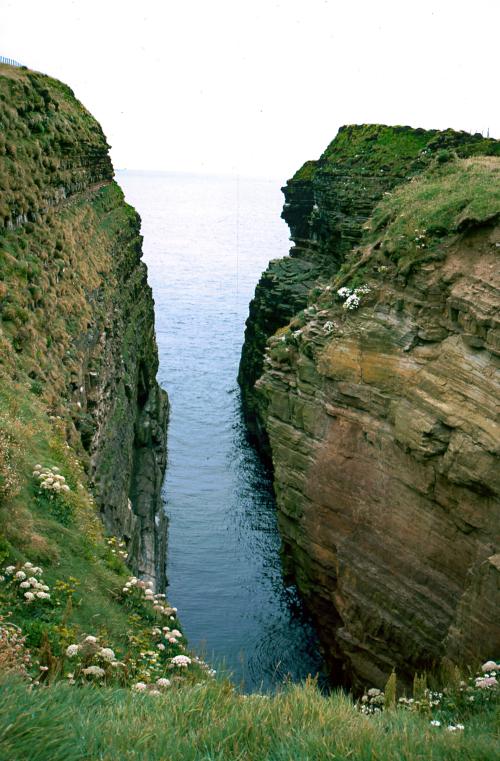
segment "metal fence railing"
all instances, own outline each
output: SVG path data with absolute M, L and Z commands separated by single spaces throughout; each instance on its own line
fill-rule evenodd
M 0 55 L 0 63 L 6 64 L 17 67 L 22 67 L 20 66 L 24 65 L 10 58 L 6 57 Z

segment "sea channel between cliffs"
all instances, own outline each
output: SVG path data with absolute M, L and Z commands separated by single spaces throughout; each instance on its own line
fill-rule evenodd
M 314 623 L 334 685 L 384 687 L 395 667 L 401 686 L 408 687 L 415 674 L 453 666 L 473 667 L 499 649 L 500 499 L 498 429 L 500 142 L 477 134 L 370 125 L 344 127 L 318 160 L 306 162 L 286 184 L 283 212 L 294 244 L 288 257 L 278 183 L 217 177 L 120 173 L 128 197 L 143 215 L 143 224 L 115 181 L 104 132 L 65 84 L 26 69 L 1 65 L 0 102 L 2 174 L 0 286 L 0 538 L 2 605 L 37 656 L 44 681 L 66 676 L 85 685 L 93 677 L 153 691 L 152 677 L 170 687 L 166 673 L 193 665 L 184 675 L 192 683 L 210 667 L 184 653 L 189 643 L 248 690 L 264 689 L 322 671 L 318 640 L 290 578 L 294 579 Z M 170 405 L 165 388 L 171 393 L 170 462 L 163 494 L 171 521 L 169 552 L 162 496 Z M 272 480 L 247 438 L 250 434 L 273 466 Z M 247 321 L 237 385 L 236 376 L 248 301 L 258 280 Z M 78 678 L 65 660 L 78 654 Z M 30 568 L 47 574 L 43 582 L 26 575 Z M 142 254 L 143 237 L 156 307 Z M 108 670 L 93 662 L 113 654 Z M 167 559 L 170 604 L 164 603 Z M 282 576 L 280 548 L 286 561 L 287 577 Z
M 161 385 L 168 390 L 171 406 L 168 434 L 168 461 L 164 491 L 168 520 L 168 598 L 177 608 L 190 647 L 203 652 L 212 665 L 229 671 L 235 683 L 248 690 L 274 688 L 288 678 L 296 681 L 323 671 L 316 635 L 293 586 L 283 580 L 274 496 L 269 474 L 247 438 L 242 418 L 236 377 L 249 301 L 260 272 L 274 256 L 287 253 L 287 227 L 280 219 L 282 199 L 278 181 L 119 171 L 117 178 L 128 200 L 141 213 L 144 256 L 155 301 L 155 322 L 160 364 L 158 376 Z

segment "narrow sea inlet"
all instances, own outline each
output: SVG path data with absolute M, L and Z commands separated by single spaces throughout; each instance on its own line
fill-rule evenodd
M 155 300 L 156 326 L 160 360 L 159 381 L 170 395 L 171 413 L 168 435 L 168 463 L 164 494 L 169 522 L 167 575 L 169 580 L 168 599 L 177 608 L 189 644 L 217 668 L 224 667 L 245 690 L 271 689 L 288 678 L 299 680 L 322 669 L 316 636 L 293 587 L 286 585 L 282 577 L 274 499 L 270 478 L 247 440 L 241 418 L 239 393 L 236 378 L 249 302 L 260 275 L 270 259 L 287 255 L 289 230 L 279 216 L 283 201 L 279 181 L 189 175 L 122 171 L 117 176 L 128 200 L 141 214 L 145 256 Z

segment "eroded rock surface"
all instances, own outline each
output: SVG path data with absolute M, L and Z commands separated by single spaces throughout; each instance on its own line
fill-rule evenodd
M 321 278 L 309 298 L 309 306 L 270 339 L 265 350 L 263 375 L 250 393 L 259 424 L 267 435 L 273 462 L 280 526 L 287 562 L 314 617 L 332 669 L 340 681 L 383 685 L 393 667 L 409 682 L 416 671 L 437 665 L 445 655 L 460 663 L 488 657 L 500 648 L 498 565 L 500 505 L 499 453 L 500 256 L 499 197 L 480 215 L 461 200 L 451 216 L 443 210 L 448 229 L 434 229 L 429 219 L 406 239 L 397 234 L 399 190 L 394 192 L 394 208 L 378 205 L 368 233 L 360 228 L 370 209 L 359 214 L 358 246 L 343 254 L 340 243 L 332 247 L 338 263 L 328 265 L 338 273 L 334 279 Z M 430 179 L 415 201 L 416 207 L 443 182 L 439 199 L 452 198 L 452 183 L 466 185 L 476 169 L 493 194 L 498 187 L 500 159 L 492 158 L 463 160 L 454 153 L 457 170 L 440 170 L 438 161 L 423 170 Z M 367 286 L 357 309 L 345 309 L 338 288 Z M 344 246 L 356 242 L 352 231 Z M 336 229 L 333 221 L 325 239 Z
M 352 248 L 360 242 L 364 225 L 378 202 L 396 187 L 421 173 L 440 155 L 452 152 L 461 157 L 495 151 L 495 141 L 462 132 L 415 129 L 380 125 L 353 125 L 340 128 L 337 136 L 318 160 L 306 162 L 283 189 L 285 200 L 282 216 L 289 226 L 293 243 L 289 257 L 272 260 L 257 285 L 254 298 L 250 304 L 238 377 L 243 399 L 245 416 L 249 430 L 265 453 L 269 454 L 266 433 L 259 416 L 254 386 L 262 371 L 266 340 L 307 305 L 308 294 L 315 285 L 338 272 Z

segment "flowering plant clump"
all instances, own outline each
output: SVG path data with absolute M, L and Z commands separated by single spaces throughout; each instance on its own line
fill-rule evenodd
M 362 285 L 354 289 L 343 287 L 337 290 L 337 294 L 344 302 L 343 307 L 345 310 L 352 311 L 358 308 L 361 303 L 361 297 L 370 293 L 370 288 L 366 285 Z
M 57 467 L 51 467 L 43 468 L 39 465 L 35 465 L 33 472 L 33 476 L 39 481 L 39 489 L 54 494 L 60 494 L 70 492 L 70 487 L 66 484 L 66 480 L 64 476 L 60 474 L 60 469 Z
M 150 581 L 143 581 L 132 575 L 127 581 L 121 591 L 122 600 L 131 607 L 143 606 L 145 604 L 156 616 L 161 617 L 168 616 L 171 620 L 175 620 L 175 615 L 178 609 L 168 605 L 165 599 L 165 595 L 160 593 L 155 594 L 153 591 L 153 583 Z
M 191 658 L 185 655 L 180 654 L 171 658 L 171 663 L 173 667 L 187 668 L 191 663 Z
M 0 579 L 10 586 L 11 589 L 15 591 L 17 597 L 22 599 L 25 604 L 34 604 L 41 602 L 45 603 L 51 599 L 50 590 L 49 586 L 45 584 L 42 578 L 42 569 L 28 561 L 20 567 L 11 565 L 4 568 L 3 575 Z
M 115 537 L 109 537 L 106 541 L 112 555 L 114 555 L 123 559 L 127 558 L 128 554 L 125 541 L 119 539 Z
M 359 709 L 363 714 L 368 715 L 379 713 L 384 709 L 385 696 L 384 693 L 380 690 L 376 688 L 371 688 L 362 697 L 359 705 Z
M 31 680 L 28 670 L 32 667 L 31 653 L 26 647 L 26 637 L 22 635 L 22 630 L 17 626 L 7 620 L 7 616 L 0 616 L 0 674 L 10 673 L 19 675 L 24 678 Z
M 448 732 L 464 731 L 464 724 L 457 719 L 466 719 L 487 704 L 500 702 L 500 684 L 498 678 L 500 671 L 500 662 L 491 660 L 484 663 L 481 668 L 481 673 L 466 680 L 460 680 L 455 684 L 445 687 L 440 691 L 434 691 L 427 688 L 425 684 L 425 677 L 416 677 L 414 685 L 414 695 L 410 698 L 404 696 L 399 698 L 396 705 L 399 709 L 426 714 L 430 720 L 430 725 L 437 728 L 443 726 Z M 373 688 L 365 693 L 358 704 L 358 710 L 367 715 L 381 712 L 386 706 L 386 696 L 383 691 Z
M 127 674 L 126 664 L 117 658 L 112 648 L 99 645 L 99 637 L 88 635 L 79 643 L 73 643 L 67 646 L 65 652 L 65 658 L 70 664 L 70 670 L 66 675 L 70 684 L 81 684 L 89 682 L 102 683 L 119 683 L 124 684 Z
M 37 482 L 37 488 L 36 495 L 38 504 L 49 511 L 56 519 L 64 525 L 69 525 L 73 517 L 73 506 L 72 501 L 67 499 L 71 495 L 71 490 L 65 478 L 59 471 L 59 467 L 43 467 L 38 464 L 34 466 L 33 475 Z
M 130 670 L 131 675 L 146 683 L 150 683 L 156 679 L 165 677 L 168 669 L 172 668 L 171 658 L 185 650 L 182 632 L 178 629 L 157 625 L 139 634 L 135 631 L 129 633 L 129 641 L 136 654 L 127 659 L 127 664 Z
M 415 245 L 417 249 L 425 249 L 427 244 L 426 235 L 426 230 L 419 231 L 419 229 L 415 229 Z
M 171 686 L 171 681 L 166 678 L 159 678 L 153 683 L 148 683 L 141 681 L 137 682 L 132 685 L 132 689 L 137 692 L 150 695 L 160 695 L 167 689 Z

